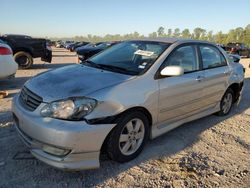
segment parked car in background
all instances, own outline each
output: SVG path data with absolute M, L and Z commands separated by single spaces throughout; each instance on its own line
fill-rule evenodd
M 55 47 L 58 48 L 63 48 L 64 46 L 63 47 L 63 42 L 61 41 L 56 41 Z
M 240 56 L 248 57 L 249 59 L 250 55 L 250 49 L 246 44 L 240 43 L 228 43 L 224 48 L 226 51 L 232 54 L 236 54 Z
M 29 37 L 31 36 L 19 35 L 4 35 L 0 37 L 1 41 L 2 40 L 11 47 L 14 57 L 15 60 L 18 64 L 20 68 L 26 69 L 31 67 L 33 63 L 33 58 L 37 58 L 40 57 L 42 61 L 46 62 L 51 63 L 52 57 L 52 52 L 50 47 L 45 39 L 35 38 Z
M 114 45 L 118 43 L 119 42 L 100 42 L 102 43 L 98 43 L 94 45 L 85 46 L 81 48 L 78 48 L 76 52 L 77 52 L 79 62 L 82 61 L 83 61 L 96 54 Z
M 69 50 L 72 52 L 75 51 L 76 48 L 87 45 L 88 44 L 90 43 L 88 42 L 79 42 L 79 43 L 72 45 L 71 46 Z
M 1 40 L 0 41 L 0 79 L 15 77 L 14 76 L 18 68 L 18 66 L 13 57 L 12 51 L 10 47 Z
M 70 50 L 71 47 L 80 43 L 81 42 L 75 42 L 73 43 L 72 43 L 66 46 L 66 49 L 69 50 Z
M 63 42 L 64 49 L 65 48 L 67 48 L 67 46 L 72 44 L 76 42 L 73 41 L 67 41 Z
M 239 63 L 241 58 L 239 55 L 235 54 L 227 54 L 229 55 L 229 59 L 230 58 L 234 61 L 232 62 Z
M 15 96 L 12 103 L 12 110 L 16 128 L 23 141 L 29 146 L 32 154 L 43 162 L 58 168 L 79 170 L 99 167 L 100 152 L 105 151 L 111 159 L 120 162 L 126 162 L 132 160 L 140 154 L 148 139 L 153 139 L 187 122 L 215 113 L 222 116 L 229 114 L 233 103 L 240 99 L 244 79 L 243 66 L 230 60 L 224 50 L 211 43 L 193 40 L 159 38 L 157 39 L 149 39 L 133 40 L 119 43 L 79 64 L 72 65 L 50 71 L 32 78 L 25 84 L 20 93 Z
M 236 63 L 239 63 L 241 58 L 240 55 L 236 54 L 233 54 L 227 51 L 226 50 L 226 46 L 222 44 L 215 44 L 227 52 L 228 55 L 231 60 Z

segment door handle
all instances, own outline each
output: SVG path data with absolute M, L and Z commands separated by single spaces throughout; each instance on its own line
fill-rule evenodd
M 230 72 L 229 71 L 224 71 L 226 72 L 223 72 L 225 76 L 226 74 L 226 76 L 230 75 Z
M 203 76 L 197 76 L 196 81 L 200 81 L 199 82 L 205 79 L 205 77 Z

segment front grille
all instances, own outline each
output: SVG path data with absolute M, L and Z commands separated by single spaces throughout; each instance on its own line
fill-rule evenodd
M 24 107 L 30 111 L 34 111 L 41 103 L 42 102 L 42 98 L 31 91 L 25 87 L 23 87 L 20 94 L 19 98 Z

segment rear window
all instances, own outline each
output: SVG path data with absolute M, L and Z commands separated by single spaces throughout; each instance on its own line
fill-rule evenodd
M 200 48 L 202 59 L 203 65 L 203 69 L 215 68 L 216 67 L 225 66 L 227 64 L 225 59 L 224 57 L 217 48 L 213 47 L 214 46 L 201 45 Z

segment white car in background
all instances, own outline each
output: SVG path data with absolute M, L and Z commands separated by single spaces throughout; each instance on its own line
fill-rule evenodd
M 18 68 L 18 64 L 15 61 L 13 57 L 12 51 L 10 47 L 2 41 L 0 39 L 0 79 L 8 78 L 14 76 Z

